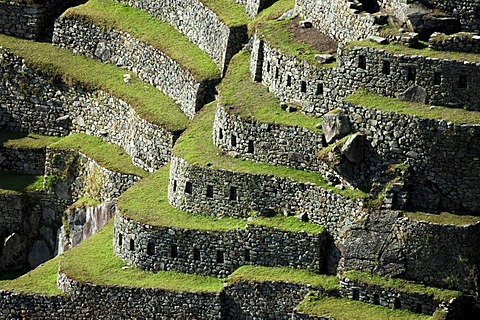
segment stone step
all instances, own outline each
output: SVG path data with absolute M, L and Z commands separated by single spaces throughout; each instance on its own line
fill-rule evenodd
M 168 24 L 157 19 L 149 14 L 121 4 L 106 0 L 92 0 L 85 4 L 69 9 L 56 21 L 53 39 L 53 43 L 57 46 L 70 49 L 78 53 L 131 70 L 136 73 L 139 78 L 153 85 L 168 95 L 177 102 L 188 117 L 192 118 L 197 110 L 206 103 L 214 99 L 215 86 L 220 80 L 220 71 L 213 61 L 184 35 Z

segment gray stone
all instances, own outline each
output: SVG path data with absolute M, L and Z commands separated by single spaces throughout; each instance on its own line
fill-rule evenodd
M 461 31 L 461 25 L 458 19 L 454 17 L 444 15 L 434 14 L 427 12 L 419 12 L 421 11 L 408 14 L 408 24 L 415 32 L 419 34 L 420 39 L 424 40 L 428 40 L 431 34 L 435 32 L 440 32 L 448 34 L 456 33 Z
M 416 85 L 412 85 L 404 91 L 402 92 L 397 93 L 396 96 L 399 100 L 406 101 L 415 102 L 425 104 L 426 102 L 427 94 L 426 89 L 420 86 Z
M 30 267 L 33 268 L 37 267 L 37 266 L 53 257 L 53 255 L 50 251 L 45 241 L 43 240 L 37 240 L 34 244 L 30 249 L 28 256 L 28 262 Z
M 318 61 L 320 63 L 328 63 L 334 61 L 334 56 L 330 54 L 315 54 L 315 56 L 314 56 L 317 62 Z
M 327 143 L 333 142 L 346 136 L 351 130 L 351 128 L 348 116 L 338 113 L 328 113 L 323 116 L 323 122 L 322 126 L 324 133 L 325 138 Z
M 372 35 L 368 37 L 369 40 L 380 44 L 387 44 L 389 43 L 387 39 L 383 37 Z
M 352 163 L 360 163 L 364 158 L 364 149 L 365 149 L 364 145 L 365 137 L 361 133 L 357 133 L 348 137 L 347 141 L 343 145 L 341 149 L 341 153 Z
M 283 20 L 288 19 L 294 16 L 295 14 L 295 13 L 294 9 L 291 9 L 281 15 L 278 19 L 279 20 Z
M 302 28 L 311 28 L 313 26 L 311 22 L 306 20 L 303 20 L 299 21 L 299 26 Z

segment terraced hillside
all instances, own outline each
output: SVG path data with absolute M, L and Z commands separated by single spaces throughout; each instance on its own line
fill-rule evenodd
M 476 248 L 480 240 L 480 144 L 479 108 L 480 48 L 478 4 L 471 0 L 382 1 L 203 0 L 133 1 L 91 0 L 84 3 L 65 3 L 54 13 L 49 8 L 56 2 L 0 1 L 0 122 L 0 319 L 131 319 L 474 319 L 478 313 L 480 252 Z

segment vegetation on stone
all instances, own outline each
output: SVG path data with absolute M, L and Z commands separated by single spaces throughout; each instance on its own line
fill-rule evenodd
M 142 118 L 165 128 L 170 131 L 175 132 L 184 130 L 189 120 L 173 100 L 152 86 L 142 81 L 132 74 L 128 84 L 124 83 L 123 76 L 127 71 L 115 66 L 101 63 L 94 60 L 70 53 L 68 50 L 57 48 L 50 44 L 28 41 L 0 35 L 0 45 L 14 54 L 22 57 L 30 68 L 52 79 L 61 79 L 71 85 L 78 85 L 88 90 L 102 90 L 129 103 Z
M 444 212 L 437 214 L 433 213 L 417 212 L 406 212 L 405 216 L 413 220 L 429 222 L 437 224 L 446 225 L 466 226 L 474 224 L 480 222 L 480 216 L 465 215 L 461 214 L 456 214 Z
M 289 216 L 277 215 L 272 217 L 264 217 L 260 216 L 249 219 L 250 224 L 262 226 L 272 228 L 277 228 L 281 230 L 293 232 L 304 232 L 310 234 L 322 233 L 326 230 L 322 225 L 302 221 L 294 216 Z
M 480 123 L 480 111 L 470 111 L 459 108 L 452 108 L 437 106 L 431 106 L 414 102 L 402 101 L 395 98 L 391 98 L 382 96 L 364 89 L 361 89 L 351 95 L 346 97 L 345 100 L 353 104 L 382 111 L 410 115 L 428 119 L 443 119 L 451 122 L 460 124 L 465 123 L 469 124 Z
M 61 17 L 65 17 L 94 24 L 109 31 L 113 30 L 127 32 L 139 40 L 151 45 L 171 58 L 190 71 L 197 81 L 202 81 L 220 78 L 220 71 L 213 61 L 199 47 L 195 45 L 183 34 L 178 31 L 172 26 L 155 18 L 151 15 L 123 4 L 116 3 L 109 0 L 91 0 L 82 5 L 68 9 Z
M 119 146 L 106 142 L 100 138 L 80 133 L 74 133 L 50 145 L 51 148 L 61 150 L 73 150 L 78 151 L 88 156 L 99 163 L 98 164 L 105 168 L 119 173 L 132 174 L 142 177 L 146 176 L 147 172 L 138 167 L 133 164 L 129 155 Z
M 26 192 L 39 191 L 43 189 L 43 185 L 44 177 L 41 175 L 22 175 L 4 174 L 0 174 L 0 194 Z
M 58 141 L 61 137 L 50 136 L 46 136 L 37 134 L 29 133 L 0 130 L 0 146 L 5 148 L 20 149 L 42 149 L 51 144 Z
M 217 14 L 218 18 L 223 22 L 230 28 L 234 27 L 245 26 L 249 23 L 250 19 L 245 12 L 245 7 L 238 4 L 234 1 L 230 0 L 198 0 L 201 2 L 207 7 Z
M 278 123 L 287 125 L 303 127 L 313 131 L 320 132 L 317 126 L 321 123 L 321 119 L 304 115 L 298 112 L 294 113 L 290 113 L 284 110 L 280 106 L 280 100 L 270 93 L 268 88 L 251 80 L 249 68 L 250 54 L 246 51 L 242 51 L 235 56 L 231 61 L 226 75 L 219 87 L 219 101 L 229 112 L 237 115 L 245 119 L 252 119 L 260 122 L 271 123 Z
M 352 281 L 356 281 L 370 285 L 376 285 L 396 290 L 399 292 L 433 295 L 434 299 L 441 301 L 447 301 L 453 298 L 459 297 L 462 293 L 458 291 L 444 289 L 426 286 L 424 285 L 398 278 L 384 277 L 375 274 L 351 270 L 343 274 L 343 277 L 350 279 Z
M 294 8 L 295 4 L 295 0 L 277 0 L 270 6 L 258 13 L 254 20 L 249 23 L 248 27 L 249 35 L 253 35 L 258 24 L 262 22 L 273 20 L 277 19 L 285 13 Z

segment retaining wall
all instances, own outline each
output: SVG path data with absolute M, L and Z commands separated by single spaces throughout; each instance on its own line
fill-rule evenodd
M 452 15 L 458 18 L 462 26 L 462 30 L 472 32 L 480 32 L 480 3 L 475 0 L 426 0 L 426 3 L 433 5 L 440 10 Z
M 15 174 L 43 175 L 45 166 L 45 149 L 20 149 L 6 148 L 0 147 L 0 173 Z
M 176 101 L 189 118 L 193 118 L 197 110 L 214 99 L 214 86 L 220 79 L 197 81 L 191 72 L 174 60 L 152 46 L 137 39 L 125 32 L 119 32 L 114 30 L 106 31 L 103 27 L 74 20 L 66 16 L 56 20 L 53 38 L 53 43 L 57 46 L 71 49 L 75 52 L 126 68 L 136 73 L 139 78 L 155 86 Z
M 245 120 L 238 116 L 229 114 L 222 105 L 217 104 L 216 116 L 213 126 L 213 143 L 225 151 L 237 153 L 247 159 L 278 165 L 287 166 L 299 169 L 318 171 L 319 167 L 317 156 L 318 152 L 324 147 L 323 134 L 299 127 L 272 123 L 263 123 L 252 120 Z
M 317 272 L 322 271 L 325 240 L 325 233 L 311 234 L 303 232 L 289 232 L 278 229 L 259 226 L 248 224 L 245 230 L 212 231 L 152 226 L 143 224 L 124 217 L 118 211 L 115 217 L 114 248 L 117 255 L 130 264 L 143 269 L 154 270 L 174 270 L 182 272 L 225 277 L 244 264 L 250 264 L 266 266 L 282 266 L 299 267 Z
M 179 209 L 196 213 L 205 213 L 221 217 L 225 216 L 248 217 L 253 210 L 263 213 L 281 212 L 286 215 L 300 215 L 307 216 L 313 222 L 325 226 L 331 234 L 336 234 L 346 220 L 359 214 L 364 202 L 360 199 L 349 199 L 330 190 L 315 186 L 312 184 L 295 182 L 291 179 L 266 175 L 260 175 L 222 170 L 192 165 L 185 160 L 174 156 L 171 161 L 168 199 L 171 204 Z M 213 188 L 212 197 L 207 196 L 207 189 L 209 185 Z
M 153 171 L 159 168 L 170 159 L 172 146 L 181 132 L 170 132 L 159 126 L 142 119 L 129 104 L 103 91 L 88 91 L 81 87 L 71 87 L 64 83 L 59 83 L 34 71 L 20 58 L 2 49 L 0 59 L 0 71 L 3 75 L 0 85 L 0 106 L 0 128 L 7 129 L 12 131 L 33 132 L 48 135 L 66 135 L 71 132 L 81 132 L 100 137 L 123 148 L 132 158 L 133 163 L 149 171 Z
M 246 25 L 233 27 L 229 27 L 209 8 L 200 1 L 196 0 L 168 0 L 159 2 L 154 0 L 144 0 L 140 1 L 128 0 L 119 0 L 119 2 L 125 3 L 140 10 L 147 12 L 170 24 L 189 37 L 190 40 L 197 45 L 210 56 L 219 67 L 222 73 L 224 73 L 229 62 L 235 53 L 239 52 L 242 47 L 248 40 Z
M 433 50 L 442 51 L 454 51 L 459 52 L 480 53 L 480 36 L 476 34 L 462 32 L 450 35 L 446 35 L 442 33 L 435 33 L 430 36 L 428 43 L 429 48 Z

